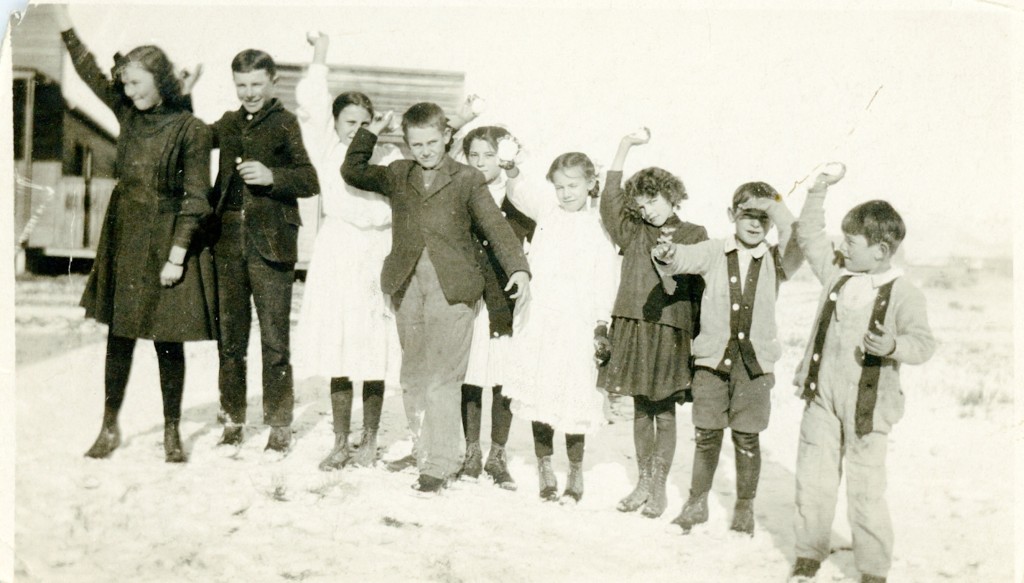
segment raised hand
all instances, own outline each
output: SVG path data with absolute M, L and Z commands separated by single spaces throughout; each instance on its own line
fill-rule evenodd
M 306 40 L 314 49 L 314 54 L 312 62 L 318 64 L 324 64 L 326 61 L 326 57 L 330 41 L 328 35 L 320 31 L 307 31 Z
M 498 164 L 502 169 L 509 170 L 515 167 L 518 161 L 518 156 L 521 150 L 521 146 L 514 136 L 506 136 L 499 139 L 497 145 L 497 152 Z
M 369 131 L 376 135 L 380 135 L 380 133 L 386 129 L 390 129 L 392 122 L 395 117 L 394 112 L 390 110 L 384 113 L 375 113 L 373 120 L 369 124 L 367 128 Z
M 818 166 L 811 175 L 813 181 L 810 186 L 809 190 L 820 190 L 838 182 L 845 176 L 846 168 L 844 164 L 840 162 L 830 162 Z
M 178 77 L 181 84 L 181 89 L 182 95 L 190 95 L 195 85 L 201 76 L 203 71 L 203 67 L 202 63 L 198 63 L 191 71 L 186 67 L 181 68 L 178 73 Z
M 622 141 L 631 145 L 641 145 L 649 143 L 651 136 L 650 128 L 644 127 L 640 127 L 622 138 Z

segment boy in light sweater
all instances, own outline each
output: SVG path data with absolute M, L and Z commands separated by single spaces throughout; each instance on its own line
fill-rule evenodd
M 827 187 L 841 179 L 846 169 L 839 164 L 815 176 L 798 221 L 797 241 L 816 277 L 824 285 L 812 336 L 795 380 L 799 395 L 807 401 L 801 427 L 796 473 L 796 561 L 790 582 L 812 581 L 830 549 L 830 538 L 843 462 L 846 470 L 849 511 L 855 561 L 864 583 L 884 582 L 891 564 L 893 533 L 885 498 L 887 434 L 903 413 L 904 399 L 899 380 L 900 364 L 921 364 L 932 356 L 936 345 L 929 327 L 924 296 L 890 261 L 906 233 L 902 218 L 888 202 L 877 200 L 862 203 L 848 212 L 842 223 L 844 240 L 836 251 L 824 233 L 824 201 Z

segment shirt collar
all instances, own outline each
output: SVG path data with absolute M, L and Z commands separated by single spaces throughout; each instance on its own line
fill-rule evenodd
M 845 275 L 853 277 L 868 277 L 873 288 L 878 288 L 904 275 L 904 271 L 896 267 L 891 267 L 883 272 L 874 274 L 853 272 L 843 268 L 840 275 Z
M 727 237 L 724 241 L 724 251 L 726 254 L 734 251 L 742 251 L 750 253 L 751 256 L 755 258 L 761 258 L 768 251 L 769 247 L 763 239 L 758 245 L 753 248 L 748 249 L 739 245 L 734 235 L 733 237 Z

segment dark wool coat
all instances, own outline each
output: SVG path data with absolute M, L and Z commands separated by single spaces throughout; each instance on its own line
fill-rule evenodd
M 488 239 L 504 271 L 509 274 L 529 269 L 520 243 L 491 196 L 482 173 L 446 156 L 438 168 L 438 174 L 429 188 L 424 187 L 422 168 L 413 160 L 398 160 L 385 167 L 368 164 L 378 137 L 364 129 L 360 129 L 350 144 L 341 172 L 345 181 L 355 187 L 380 193 L 391 198 L 393 217 L 393 247 L 384 264 L 381 278 L 382 292 L 393 295 L 402 290 L 411 277 L 425 247 L 428 251 L 448 303 L 473 303 L 481 297 L 484 287 L 484 276 L 477 256 L 478 244 L 472 234 L 474 227 Z
M 623 256 L 619 289 L 612 316 L 658 323 L 682 329 L 694 336 L 699 326 L 699 309 L 704 283 L 700 276 L 690 275 L 671 276 L 675 279 L 675 290 L 671 295 L 666 292 L 650 256 L 651 249 L 656 245 L 663 228 L 672 229 L 671 241 L 681 244 L 694 244 L 708 239 L 705 227 L 682 221 L 674 215 L 661 228 L 651 225 L 626 210 L 626 195 L 621 189 L 622 171 L 608 171 L 605 190 L 601 198 L 601 216 L 606 229 Z
M 81 303 L 87 316 L 109 325 L 111 335 L 175 342 L 216 338 L 216 298 L 212 260 L 199 225 L 212 212 L 208 201 L 211 136 L 206 126 L 182 108 L 168 103 L 143 111 L 134 108 L 97 66 L 94 57 L 71 30 L 62 34 L 77 73 L 96 95 L 113 110 L 120 124 L 116 162 L 117 185 L 112 193 L 101 230 L 96 256 Z M 168 259 L 172 245 L 188 248 L 182 280 L 172 288 L 161 287 L 159 276 Z
M 251 115 L 242 108 L 227 112 L 211 126 L 214 133 L 214 147 L 220 149 L 218 175 L 216 180 L 214 204 L 217 216 L 222 216 L 232 188 L 242 189 L 245 232 L 265 260 L 282 263 L 295 263 L 297 259 L 297 236 L 301 223 L 297 199 L 317 195 L 320 190 L 316 172 L 303 145 L 299 126 L 295 115 L 287 111 L 278 99 L 273 99 L 260 110 Z M 247 185 L 243 190 L 236 168 L 238 158 L 244 161 L 259 161 L 272 171 L 274 183 L 269 186 Z

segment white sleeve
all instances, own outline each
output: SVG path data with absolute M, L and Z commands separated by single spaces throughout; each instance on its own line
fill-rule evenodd
M 302 134 L 303 140 L 308 152 L 314 160 L 321 159 L 329 146 L 331 134 L 334 130 L 332 116 L 332 100 L 327 83 L 328 66 L 322 64 L 312 63 L 307 69 L 305 76 L 300 80 L 295 89 L 295 97 L 298 106 L 296 112 Z
M 550 188 L 546 188 L 535 181 L 525 181 L 522 169 L 516 178 L 509 178 L 506 183 L 506 196 L 515 207 L 535 221 L 548 210 L 558 204 L 554 194 Z

